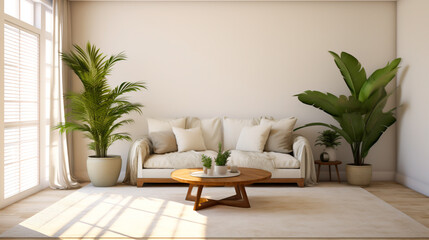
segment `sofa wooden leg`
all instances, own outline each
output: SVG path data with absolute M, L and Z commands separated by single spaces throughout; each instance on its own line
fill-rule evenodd
M 304 179 L 300 179 L 297 183 L 298 186 L 300 187 L 304 187 Z
M 137 187 L 143 187 L 144 182 L 143 181 L 142 179 L 137 179 Z

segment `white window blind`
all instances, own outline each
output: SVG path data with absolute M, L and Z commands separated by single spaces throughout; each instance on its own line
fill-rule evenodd
M 39 40 L 37 35 L 25 31 L 11 25 L 5 24 L 4 27 L 4 134 L 4 199 L 8 198 L 33 187 L 39 185 Z

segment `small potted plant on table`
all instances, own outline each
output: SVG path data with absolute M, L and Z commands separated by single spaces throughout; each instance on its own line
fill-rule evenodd
M 216 163 L 215 169 L 215 173 L 218 175 L 225 175 L 227 172 L 227 168 L 226 164 L 231 153 L 228 151 L 222 152 L 222 143 L 219 143 L 219 148 L 217 156 L 215 160 L 215 165 Z
M 210 176 L 213 175 L 212 160 L 213 162 L 212 158 L 209 157 L 203 154 L 202 157 L 203 168 L 204 174 L 206 174 Z
M 336 152 L 335 148 L 341 144 L 340 140 L 339 142 L 338 140 L 342 137 L 338 133 L 332 130 L 325 130 L 321 132 L 318 132 L 321 134 L 317 137 L 315 146 L 316 145 L 325 146 L 324 152 L 320 155 L 320 160 L 323 161 L 336 161 Z M 328 155 L 326 159 L 326 154 Z

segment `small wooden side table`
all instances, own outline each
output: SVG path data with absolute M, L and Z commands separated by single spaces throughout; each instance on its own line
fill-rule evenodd
M 336 169 L 337 177 L 338 182 L 341 183 L 341 182 L 338 169 L 338 165 L 342 163 L 343 162 L 336 160 L 338 161 L 332 161 L 324 162 L 320 160 L 316 160 L 315 163 L 318 164 L 317 179 L 318 183 L 319 182 L 319 178 L 321 165 L 327 165 L 329 168 L 329 179 L 331 182 L 331 165 L 334 165 Z

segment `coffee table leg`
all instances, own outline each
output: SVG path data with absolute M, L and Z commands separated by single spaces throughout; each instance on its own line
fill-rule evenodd
M 193 201 L 195 200 L 195 196 L 192 195 L 192 192 L 194 185 L 190 184 L 188 188 L 187 194 L 185 200 Z
M 331 167 L 332 166 L 328 165 L 329 169 L 329 179 L 331 182 Z
M 243 201 L 243 203 L 241 207 L 250 208 L 250 204 L 248 198 L 247 193 L 246 193 L 244 185 L 239 185 L 239 188 L 242 195 Z
M 194 210 L 199 210 L 200 200 L 203 187 L 203 185 L 198 185 L 198 188 L 196 198 L 195 196 Z
M 236 191 L 238 191 L 240 192 L 240 196 L 238 199 L 238 192 L 237 195 L 226 198 L 219 200 L 217 200 L 217 203 L 223 205 L 238 207 L 245 208 L 250 208 L 250 204 L 245 190 L 244 185 L 235 185 Z
M 192 190 L 195 185 L 189 184 L 188 191 L 185 199 L 190 201 L 194 201 L 194 209 L 195 211 L 220 204 L 223 205 L 238 207 L 246 208 L 250 208 L 250 205 L 244 185 L 234 185 L 235 190 L 237 194 L 220 200 L 209 199 L 201 197 L 202 192 L 204 185 L 198 185 L 197 195 L 195 196 L 192 195 Z

